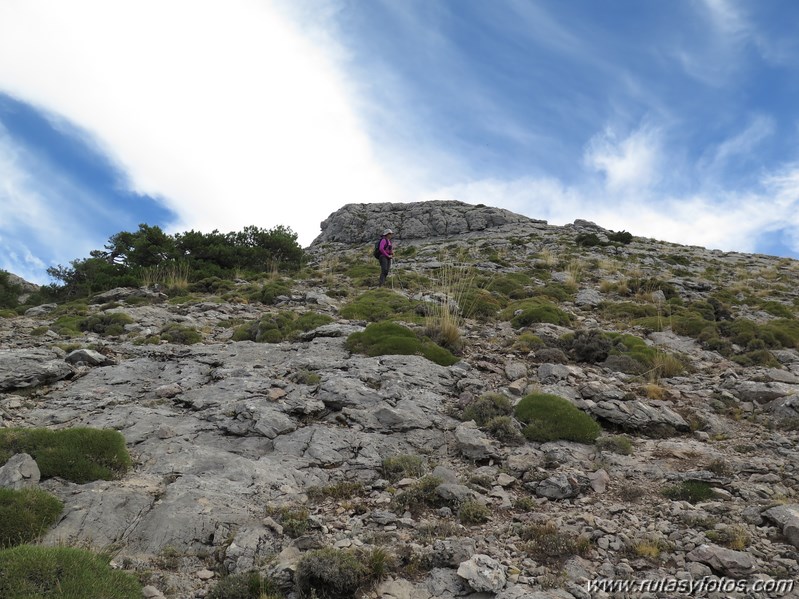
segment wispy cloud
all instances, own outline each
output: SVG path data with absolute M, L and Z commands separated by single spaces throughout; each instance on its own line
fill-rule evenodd
M 751 159 L 755 152 L 757 146 L 774 134 L 776 126 L 773 117 L 765 115 L 756 115 L 743 131 L 729 137 L 715 146 L 709 147 L 700 163 L 701 168 L 716 175 L 736 159 L 743 160 Z

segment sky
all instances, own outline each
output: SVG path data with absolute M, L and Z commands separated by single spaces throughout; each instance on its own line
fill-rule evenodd
M 799 258 L 799 1 L 669 0 L 249 0 L 0 0 L 0 267 L 38 284 L 50 282 L 46 268 L 85 258 L 118 231 L 136 231 L 142 222 L 168 231 L 238 231 L 247 226 L 290 226 L 305 247 L 320 233 L 320 223 L 344 204 L 448 199 L 500 207 L 559 226 L 584 218 L 616 232 L 715 249 Z

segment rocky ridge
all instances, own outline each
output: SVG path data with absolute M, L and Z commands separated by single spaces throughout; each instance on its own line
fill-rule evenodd
M 0 468 L 0 485 L 39 485 L 65 501 L 64 515 L 43 542 L 116 549 L 116 566 L 148 574 L 148 596 L 203 597 L 221 575 L 259 568 L 281 582 L 290 594 L 296 566 L 303 553 L 316 548 L 389 547 L 398 566 L 366 596 L 392 599 L 670 597 L 674 592 L 615 593 L 589 586 L 598 579 L 796 579 L 799 572 L 798 434 L 799 399 L 799 352 L 794 348 L 771 349 L 776 364 L 743 366 L 666 326 L 655 332 L 602 310 L 603 303 L 623 301 L 658 307 L 666 300 L 657 289 L 621 297 L 620 282 L 652 276 L 669 283 L 683 302 L 705 301 L 717 290 L 756 288 L 760 299 L 795 306 L 797 262 L 767 256 L 720 252 L 636 238 L 627 245 L 576 246 L 576 235 L 592 233 L 605 242 L 610 232 L 584 220 L 561 228 L 498 209 L 447 202 L 346 206 L 329 217 L 309 251 L 313 261 L 274 307 L 206 294 L 178 304 L 154 290 L 113 290 L 94 299 L 87 312 L 125 313 L 133 319 L 122 336 L 66 338 L 53 329 L 55 307 L 39 307 L 20 317 L 0 319 L 0 415 L 2 427 L 110 427 L 123 433 L 136 466 L 122 480 L 79 485 L 56 479 L 38 481 L 35 465 L 20 455 Z M 556 281 L 573 292 L 558 304 L 573 319 L 568 326 L 538 323 L 518 328 L 499 318 L 462 321 L 463 359 L 447 368 L 417 356 L 362 356 L 346 351 L 345 337 L 367 323 L 340 317 L 341 308 L 359 294 L 352 267 L 377 269 L 368 251 L 376 232 L 388 226 L 395 230 L 398 261 L 390 283 L 398 295 L 435 303 L 441 290 L 420 282 L 453 263 L 496 278 L 523 274 L 525 295 Z M 459 416 L 465 404 L 489 391 L 516 400 L 535 390 L 558 394 L 601 421 L 608 439 L 624 433 L 631 442 L 630 452 L 568 442 L 505 444 Z M 679 375 L 654 379 L 603 363 L 580 362 L 557 346 L 562 336 L 591 328 L 637 335 L 664 354 L 677 355 L 691 367 Z M 327 313 L 335 322 L 275 345 L 231 340 L 235 326 L 281 310 Z M 435 493 L 443 506 L 421 510 L 396 509 L 395 496 L 414 487 L 424 473 L 438 477 Z M 145 345 L 136 341 L 174 321 L 202 333 L 203 343 Z M 665 498 L 663 489 L 687 481 L 710 482 L 716 495 L 700 502 Z M 388 481 L 384 460 L 398 456 L 420 456 L 425 472 Z M 490 507 L 488 522 L 464 522 L 456 512 L 469 499 Z M 775 317 L 752 302 L 733 305 L 734 315 L 768 323 Z M 796 597 L 798 593 L 750 592 L 723 594 L 732 597 Z M 522 334 L 534 334 L 545 346 L 524 347 Z M 307 514 L 298 524 L 285 516 L 290 511 Z M 348 497 L 336 496 L 336 488 L 352 488 Z M 707 589 L 694 596 L 722 597 Z

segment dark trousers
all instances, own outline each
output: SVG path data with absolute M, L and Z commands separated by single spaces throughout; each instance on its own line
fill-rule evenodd
M 383 286 L 383 285 L 388 274 L 391 266 L 391 259 L 385 256 L 381 255 L 379 258 L 381 268 L 381 272 L 379 282 L 379 286 Z

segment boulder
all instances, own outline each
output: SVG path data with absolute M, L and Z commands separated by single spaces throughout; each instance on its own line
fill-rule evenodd
M 55 352 L 45 349 L 26 349 L 16 350 L 0 349 L 0 391 L 33 387 L 49 384 L 68 377 L 74 372 L 71 366 L 58 356 Z
M 799 504 L 791 504 L 777 506 L 764 511 L 763 516 L 776 523 L 780 528 L 783 534 L 789 541 L 795 547 L 799 548 Z
M 476 591 L 496 593 L 503 589 L 507 580 L 505 569 L 498 561 L 485 554 L 476 554 L 459 565 L 457 572 L 458 576 L 466 580 L 469 586 Z
M 757 564 L 756 560 L 747 553 L 709 544 L 703 544 L 686 554 L 686 560 L 707 564 L 715 572 L 723 575 L 738 578 L 742 578 L 751 575 Z
M 36 486 L 40 480 L 40 471 L 36 462 L 29 454 L 23 453 L 13 455 L 4 465 L 0 466 L 0 488 L 20 489 L 26 487 Z

